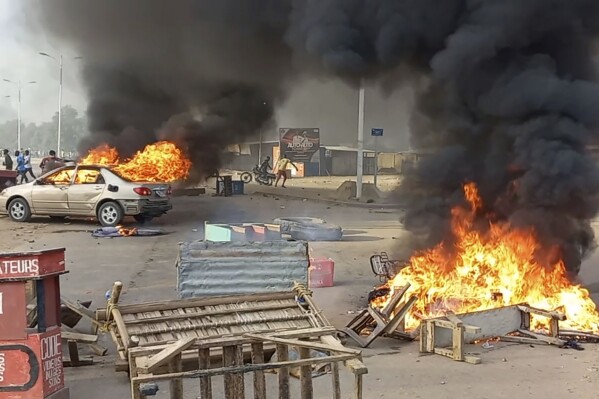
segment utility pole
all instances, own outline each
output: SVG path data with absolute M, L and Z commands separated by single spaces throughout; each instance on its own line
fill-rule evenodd
M 21 148 L 21 93 L 21 79 L 16 82 L 7 79 L 3 79 L 3 81 L 17 85 L 18 92 L 17 95 L 17 148 L 20 152 Z M 30 81 L 27 83 L 32 84 L 36 83 L 36 81 Z M 10 97 L 9 95 L 5 97 Z
M 61 157 L 61 127 L 62 105 L 62 99 L 63 77 L 63 56 L 61 53 L 58 58 L 58 59 L 49 54 L 45 52 L 39 52 L 40 55 L 50 58 L 57 62 L 59 67 L 59 82 L 58 105 L 57 144 L 57 153 L 58 157 Z M 78 56 L 73 58 L 75 60 L 79 60 L 83 58 Z
M 357 153 L 357 170 L 356 193 L 356 199 L 360 201 L 362 194 L 363 172 L 363 152 L 364 130 L 364 108 L 365 92 L 364 87 L 362 82 L 359 91 L 358 119 L 358 135 L 357 144 L 358 148 Z
M 59 85 L 58 108 L 58 117 L 57 140 L 57 154 L 59 158 L 62 158 L 61 149 L 61 121 L 62 101 L 62 97 L 63 75 L 63 58 L 62 53 L 59 58 Z

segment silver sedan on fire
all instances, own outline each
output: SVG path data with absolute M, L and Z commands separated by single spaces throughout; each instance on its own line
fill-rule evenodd
M 138 222 L 144 222 L 161 215 L 172 209 L 171 198 L 171 186 L 167 183 L 150 183 L 134 182 L 124 178 L 106 166 L 80 165 L 69 165 L 52 171 L 29 183 L 7 188 L 0 192 L 0 213 L 7 214 L 13 221 L 26 222 L 34 215 L 46 216 L 59 219 L 67 217 L 96 217 L 102 226 L 115 226 L 121 223 L 125 216 L 133 216 Z

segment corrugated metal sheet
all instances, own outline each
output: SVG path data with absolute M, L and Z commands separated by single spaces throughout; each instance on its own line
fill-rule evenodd
M 294 281 L 305 284 L 308 282 L 308 246 L 307 242 L 289 241 L 245 242 L 223 242 L 195 241 L 180 244 L 179 258 L 177 263 L 178 287 L 179 298 L 183 298 L 226 295 L 253 294 L 271 292 L 289 291 L 292 287 Z

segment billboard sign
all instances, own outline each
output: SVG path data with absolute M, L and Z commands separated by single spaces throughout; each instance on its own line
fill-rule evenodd
M 310 162 L 314 154 L 319 151 L 320 143 L 320 133 L 318 128 L 279 128 L 281 156 L 286 153 L 290 160 L 300 162 Z

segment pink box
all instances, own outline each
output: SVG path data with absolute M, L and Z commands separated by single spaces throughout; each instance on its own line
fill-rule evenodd
M 310 288 L 331 287 L 334 285 L 334 262 L 332 259 L 325 257 L 317 257 L 313 258 L 310 258 L 310 265 L 309 272 L 310 284 Z

